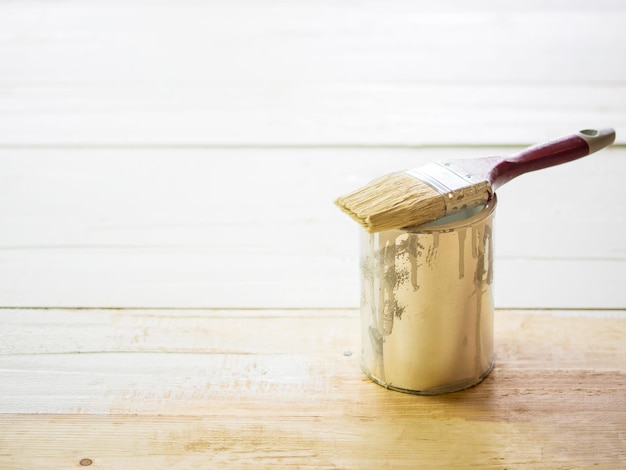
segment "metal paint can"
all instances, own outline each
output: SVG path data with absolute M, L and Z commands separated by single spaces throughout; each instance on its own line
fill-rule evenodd
M 494 364 L 493 341 L 493 221 L 497 200 L 495 196 L 489 204 L 415 228 L 369 233 L 362 231 L 361 250 L 361 288 L 362 369 L 373 381 L 389 389 L 416 394 L 433 395 L 457 391 L 476 385 L 488 375 Z

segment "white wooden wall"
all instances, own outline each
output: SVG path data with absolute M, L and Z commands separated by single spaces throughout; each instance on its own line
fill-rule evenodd
M 615 126 L 618 137 L 614 147 L 574 163 L 519 178 L 500 190 L 496 234 L 496 302 L 500 308 L 626 308 L 626 270 L 624 181 L 626 173 L 626 2 L 604 0 L 594 1 L 315 1 L 243 0 L 227 1 L 0 1 L 0 307 L 344 308 L 358 306 L 358 227 L 332 205 L 333 198 L 381 174 L 451 156 L 467 157 L 511 153 L 526 145 L 588 127 Z

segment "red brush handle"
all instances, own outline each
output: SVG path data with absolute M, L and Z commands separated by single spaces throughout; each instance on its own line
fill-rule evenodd
M 615 133 L 613 129 L 604 129 L 600 130 L 588 129 L 544 143 L 530 147 L 511 157 L 499 160 L 490 171 L 488 178 L 495 190 L 496 189 L 515 177 L 525 173 L 561 164 L 586 156 L 611 144 L 615 139 Z

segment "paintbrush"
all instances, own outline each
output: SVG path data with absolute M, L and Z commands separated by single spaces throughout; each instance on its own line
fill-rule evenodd
M 613 143 L 615 139 L 614 129 L 584 129 L 573 134 L 530 147 L 510 157 L 492 157 L 449 160 L 431 163 L 421 167 L 391 174 L 378 178 L 367 185 L 337 199 L 334 203 L 370 232 L 418 226 L 458 212 L 466 208 L 476 207 L 488 203 L 498 188 L 515 177 L 525 173 L 557 165 L 589 155 Z

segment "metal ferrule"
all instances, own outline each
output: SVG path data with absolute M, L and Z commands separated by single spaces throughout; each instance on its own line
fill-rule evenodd
M 466 207 L 474 207 L 485 204 L 490 200 L 493 192 L 490 183 L 480 178 L 475 177 L 450 163 L 433 162 L 419 168 L 407 170 L 406 173 L 426 183 L 439 193 L 444 196 L 444 200 L 446 209 L 446 215 L 451 215 Z

